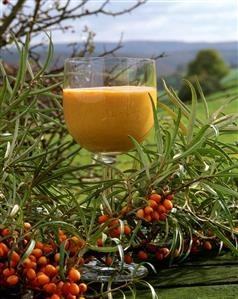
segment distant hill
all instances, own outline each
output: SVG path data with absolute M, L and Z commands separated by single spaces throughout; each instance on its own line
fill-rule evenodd
M 123 43 L 123 47 L 117 51 L 117 55 L 133 57 L 149 57 L 158 55 L 164 52 L 166 56 L 157 61 L 158 77 L 164 77 L 174 75 L 174 74 L 183 75 L 189 61 L 193 60 L 198 51 L 205 48 L 213 48 L 218 50 L 230 67 L 238 67 L 238 42 L 218 42 L 214 43 L 200 42 L 190 43 L 186 42 L 168 41 L 127 41 Z M 55 44 L 55 58 L 59 64 L 62 64 L 64 59 L 70 55 L 71 51 L 69 46 L 63 42 L 59 44 Z M 12 55 L 5 51 L 1 51 L 0 53 L 3 60 L 13 64 L 17 64 L 18 58 L 16 51 L 12 51 Z M 109 43 L 97 42 L 95 45 L 95 57 L 106 49 L 110 49 L 116 46 L 116 43 Z M 40 49 L 40 54 L 43 58 L 46 53 L 46 49 Z

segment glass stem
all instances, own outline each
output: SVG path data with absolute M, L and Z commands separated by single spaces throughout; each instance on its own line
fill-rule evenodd
M 106 184 L 108 180 L 109 181 L 113 179 L 114 175 L 113 167 L 112 167 L 116 162 L 116 155 L 102 154 L 100 158 L 101 158 L 101 161 L 105 163 L 105 165 L 103 171 L 103 180 L 105 183 Z M 114 208 L 115 203 L 114 199 L 112 195 L 113 190 L 113 186 L 108 186 L 103 192 L 104 204 L 105 202 L 106 207 L 105 207 L 108 212 L 110 211 L 110 212 L 115 210 L 115 206 Z M 108 205 L 109 203 L 109 207 Z

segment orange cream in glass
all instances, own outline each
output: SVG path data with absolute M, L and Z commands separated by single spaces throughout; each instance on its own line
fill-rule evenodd
M 111 87 L 73 88 L 65 88 L 63 91 L 63 99 L 64 115 L 67 126 L 70 133 L 79 144 L 86 149 L 92 152 L 108 153 L 125 152 L 133 148 L 133 144 L 129 137 L 130 135 L 139 142 L 143 141 L 153 125 L 153 113 L 151 101 L 149 95 L 150 94 L 156 105 L 156 88 L 144 86 L 113 86 Z

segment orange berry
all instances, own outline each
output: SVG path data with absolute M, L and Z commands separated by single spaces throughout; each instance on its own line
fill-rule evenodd
M 64 284 L 64 282 L 63 281 L 59 281 L 57 285 L 57 290 L 61 290 Z
M 174 195 L 172 194 L 168 194 L 166 197 L 166 199 L 171 200 L 173 200 L 174 199 Z
M 148 255 L 145 251 L 141 250 L 137 253 L 137 255 L 140 260 L 144 260 L 148 259 Z
M 163 254 L 158 251 L 155 253 L 156 259 L 160 261 L 164 259 L 164 258 Z
M 165 221 L 167 218 L 167 214 L 166 213 L 162 213 L 161 215 L 160 213 L 160 219 L 161 221 Z
M 32 261 L 31 260 L 30 258 L 27 258 L 23 261 L 22 266 L 26 268 L 30 268 L 31 266 Z
M 109 220 L 109 215 L 103 215 L 99 216 L 98 220 L 99 224 L 105 223 L 105 222 Z
M 30 255 L 29 258 L 32 262 L 36 262 L 36 257 L 34 255 Z
M 25 230 L 29 230 L 31 228 L 31 224 L 27 222 L 24 223 L 24 228 Z
M 69 271 L 68 276 L 69 280 L 74 281 L 74 282 L 80 280 L 81 276 L 79 271 L 77 269 L 73 268 L 72 267 Z
M 127 206 L 125 206 L 121 209 L 121 213 L 123 217 L 129 212 L 131 211 L 131 208 Z
M 14 274 L 15 273 L 15 269 L 13 268 L 5 268 L 2 273 L 4 273 L 2 274 L 6 277 L 8 277 Z
M 44 246 L 44 244 L 43 243 L 38 241 L 37 243 L 36 241 L 35 248 L 43 250 Z
M 80 290 L 79 286 L 75 283 L 71 283 L 69 288 L 69 292 L 73 295 L 78 295 L 80 291 Z
M 54 268 L 56 267 L 50 264 L 49 264 L 47 265 L 46 265 L 45 269 L 45 273 L 51 277 L 55 275 L 57 272 L 56 268 Z
M 148 215 L 152 213 L 153 212 L 153 208 L 150 206 L 146 207 L 144 209 L 145 214 Z
M 42 286 L 49 283 L 50 281 L 50 280 L 49 276 L 45 275 L 47 274 L 41 273 L 38 275 L 37 273 L 37 276 L 36 281 L 39 286 Z
M 101 238 L 97 240 L 97 245 L 98 247 L 102 247 L 103 245 L 103 239 Z
M 108 256 L 109 257 L 106 257 L 105 263 L 107 266 L 111 266 L 113 262 L 113 261 L 112 257 Z
M 62 297 L 58 296 L 60 295 L 54 294 L 49 298 L 52 299 L 60 299 Z
M 69 294 L 70 290 L 69 292 L 70 287 L 70 283 L 69 282 L 65 282 L 67 283 L 64 283 L 61 289 L 64 295 L 65 293 L 65 295 Z
M 20 278 L 16 275 L 12 275 L 8 277 L 6 281 L 8 285 L 9 284 L 11 286 L 16 285 L 18 283 L 19 279 Z
M 56 253 L 54 256 L 54 261 L 57 263 L 59 263 L 60 259 L 60 253 Z
M 158 207 L 157 211 L 161 214 L 168 212 L 167 211 L 167 209 L 163 206 L 165 205 L 160 204 Z
M 125 225 L 124 228 L 124 234 L 127 235 L 131 234 L 131 228 L 127 225 Z
M 167 257 L 169 255 L 170 251 L 168 248 L 164 247 L 159 249 L 159 253 L 163 254 L 164 257 Z
M 136 216 L 136 217 L 140 219 L 144 219 L 145 213 L 144 214 L 144 209 L 139 209 L 138 211 L 137 209 Z
M 173 208 L 173 204 L 170 200 L 166 199 L 165 199 L 162 204 L 163 204 L 163 205 L 167 210 L 171 210 Z
M 4 254 L 8 254 L 9 250 L 9 249 L 6 244 L 2 242 L 1 244 L 0 242 L 0 247 L 3 251 Z
M 77 299 L 77 297 L 75 295 L 69 294 L 68 293 L 67 299 Z
M 1 233 L 3 235 L 1 236 L 6 236 L 11 235 L 11 231 L 7 229 L 3 229 Z
M 34 250 L 33 248 L 32 255 L 33 255 L 37 258 L 41 257 L 43 253 L 41 249 L 37 248 L 35 248 Z
M 160 215 L 157 211 L 153 211 L 152 216 L 151 214 L 152 221 L 158 221 L 160 219 Z
M 205 241 L 203 245 L 203 248 L 206 250 L 211 250 L 212 248 L 212 246 L 210 242 L 209 241 Z
M 79 299 L 85 299 L 85 297 L 81 297 L 83 296 L 79 297 Z
M 152 218 L 151 215 L 145 215 L 145 218 L 146 222 L 151 222 Z
M 52 245 L 45 244 L 43 248 L 43 252 L 46 254 L 50 253 L 54 250 L 53 249 Z
M 26 275 L 27 279 L 30 280 L 34 280 L 36 277 L 36 273 L 34 269 L 30 268 L 28 270 L 27 268 Z
M 87 290 L 87 285 L 84 283 L 80 283 L 79 286 L 80 292 L 86 292 Z
M 3 257 L 4 256 L 4 252 L 2 248 L 0 246 L 0 257 Z
M 39 265 L 43 266 L 47 265 L 48 260 L 47 259 L 45 256 L 41 256 L 41 258 L 40 256 L 37 262 Z
M 114 219 L 110 222 L 109 226 L 112 227 L 110 226 L 115 226 L 119 225 L 119 220 L 118 219 Z
M 149 206 L 154 209 L 156 209 L 158 206 L 157 202 L 154 200 L 150 200 L 149 198 L 148 202 Z
M 15 251 L 14 250 L 11 257 L 11 261 L 18 263 L 20 259 L 20 255 Z
M 156 201 L 158 204 L 161 200 L 161 196 L 159 194 L 155 193 L 156 194 L 152 194 L 149 199 L 152 200 Z
M 124 260 L 126 264 L 131 264 L 133 260 L 131 255 L 128 254 L 124 256 Z
M 55 293 L 57 291 L 57 287 L 55 283 L 47 283 L 49 284 L 45 284 L 43 288 L 45 292 L 50 293 Z

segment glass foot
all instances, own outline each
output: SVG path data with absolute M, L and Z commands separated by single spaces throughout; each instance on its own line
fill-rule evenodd
M 118 262 L 113 264 L 113 266 L 106 266 L 98 260 L 94 260 L 85 265 L 81 270 L 81 276 L 82 280 L 88 281 L 103 282 L 107 282 L 111 280 L 115 283 L 122 283 L 128 281 L 128 282 L 136 279 L 145 277 L 148 273 L 148 269 L 142 265 L 140 265 L 133 263 L 129 264 Z

